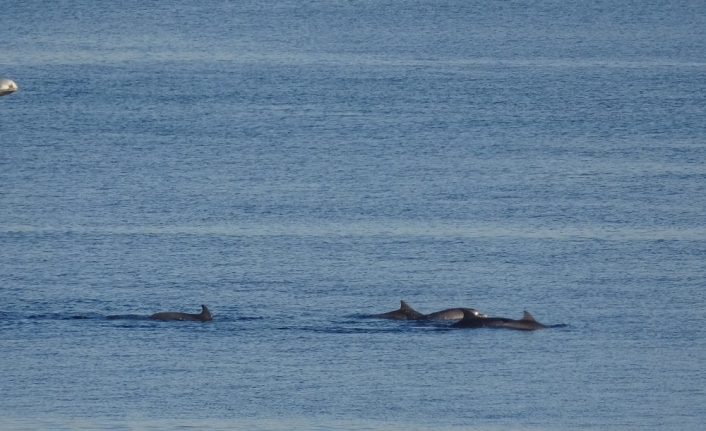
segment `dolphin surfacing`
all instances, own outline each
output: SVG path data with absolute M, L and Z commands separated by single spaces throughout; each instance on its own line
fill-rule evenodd
M 451 327 L 464 328 L 478 328 L 482 327 L 503 328 L 522 330 L 534 330 L 547 328 L 547 326 L 537 322 L 529 312 L 525 311 L 521 320 L 517 320 L 499 317 L 479 317 L 469 310 L 464 310 L 464 316 L 462 320 L 451 325 Z
M 411 307 L 404 301 L 402 299 L 400 308 L 396 310 L 385 313 L 373 315 L 372 317 L 388 319 L 399 320 L 418 320 L 424 316 L 422 313 L 418 312 Z
M 475 309 L 471 308 L 451 308 L 427 314 L 420 318 L 420 320 L 460 320 L 464 318 L 464 309 L 471 313 L 475 316 L 479 318 L 485 318 L 489 316 Z
M 213 320 L 210 312 L 205 305 L 201 305 L 202 309 L 201 313 L 195 314 L 184 313 L 178 312 L 160 312 L 153 314 L 149 317 L 150 319 L 163 320 L 169 320 L 192 321 L 200 321 L 204 322 Z

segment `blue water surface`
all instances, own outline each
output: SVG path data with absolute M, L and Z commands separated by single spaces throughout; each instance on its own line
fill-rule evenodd
M 14 79 L 20 90 L 0 99 L 0 429 L 423 430 L 701 430 L 706 419 L 706 5 L 703 1 L 409 1 L 327 0 L 52 2 L 10 0 L 0 26 L 0 76 Z M 551 329 L 529 332 L 494 329 L 451 329 L 448 322 L 387 321 L 368 317 L 397 308 L 401 299 L 425 313 L 452 307 L 474 307 L 490 315 L 519 318 L 526 309 Z M 152 321 L 146 317 L 160 310 L 195 312 L 206 303 L 215 319 L 208 323 Z

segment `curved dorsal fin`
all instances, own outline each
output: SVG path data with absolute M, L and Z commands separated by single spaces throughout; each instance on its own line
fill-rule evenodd
M 527 311 L 525 309 L 523 316 L 524 317 L 520 320 L 531 321 L 535 321 L 534 317 Z
M 400 310 L 413 310 L 411 306 L 410 306 L 403 300 L 401 300 L 401 303 Z
M 200 313 L 202 316 L 210 318 L 211 316 L 211 314 L 209 310 L 206 306 L 202 304 L 201 306 L 202 308 L 202 312 Z

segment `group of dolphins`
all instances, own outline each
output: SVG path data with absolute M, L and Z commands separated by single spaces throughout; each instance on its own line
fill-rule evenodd
M 373 317 L 399 320 L 458 320 L 450 327 L 461 328 L 479 328 L 483 327 L 516 329 L 519 330 L 535 330 L 549 327 L 536 321 L 530 313 L 525 310 L 523 317 L 518 320 L 500 317 L 490 317 L 483 313 L 473 308 L 451 308 L 428 314 L 423 314 L 415 310 L 404 301 L 401 301 L 401 305 L 399 309 L 381 314 L 374 315 Z
M 482 327 L 505 328 L 524 330 L 533 330 L 547 328 L 547 326 L 537 322 L 529 312 L 525 311 L 523 317 L 517 320 L 499 317 L 490 317 L 472 308 L 452 308 L 428 314 L 418 312 L 408 305 L 405 301 L 401 301 L 401 305 L 399 309 L 385 313 L 373 315 L 372 317 L 400 320 L 457 320 L 451 327 L 466 328 L 477 328 Z M 210 312 L 205 305 L 201 305 L 202 309 L 201 313 L 194 314 L 177 312 L 160 312 L 153 314 L 148 318 L 159 320 L 209 321 L 213 320 Z M 0 78 L 0 97 L 17 91 L 18 87 L 14 81 L 6 78 Z
M 490 317 L 474 308 L 451 308 L 428 314 L 423 314 L 410 307 L 405 301 L 401 301 L 401 307 L 396 310 L 370 316 L 377 318 L 400 320 L 458 320 L 450 327 L 461 328 L 479 328 L 483 327 L 516 329 L 521 330 L 535 330 L 549 327 L 536 321 L 530 313 L 526 311 L 521 319 L 517 320 L 500 317 Z M 176 312 L 160 312 L 150 315 L 150 319 L 165 320 L 212 321 L 212 316 L 206 305 L 201 305 L 202 309 L 201 313 L 195 314 Z

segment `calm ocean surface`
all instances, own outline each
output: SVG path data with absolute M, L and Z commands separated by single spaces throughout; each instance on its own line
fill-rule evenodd
M 8 1 L 0 21 L 0 76 L 16 80 L 20 90 L 0 100 L 0 429 L 197 430 L 627 430 L 696 431 L 706 422 L 706 3 L 702 1 L 345 1 Z M 377 320 L 366 316 L 396 309 L 403 298 L 422 313 L 468 305 L 495 316 L 518 318 L 526 308 L 542 323 L 566 325 L 536 332 L 448 329 L 448 324 Z M 213 311 L 213 323 L 155 322 L 144 317 L 160 310 L 198 312 L 202 302 Z

